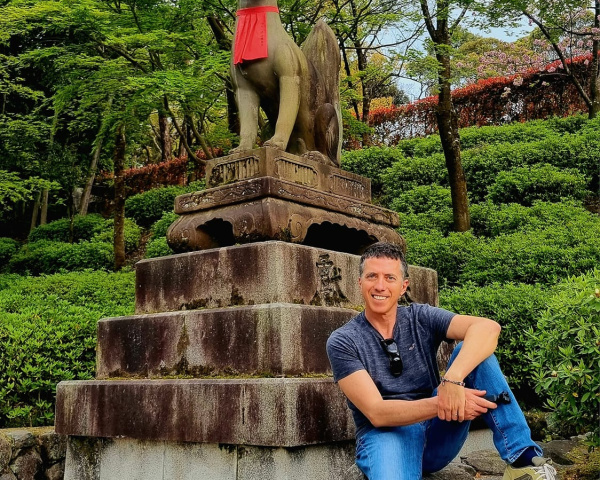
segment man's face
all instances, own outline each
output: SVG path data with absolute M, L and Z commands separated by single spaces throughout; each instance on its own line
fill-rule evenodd
M 402 276 L 400 260 L 396 260 L 388 258 L 367 258 L 364 263 L 363 274 L 359 279 L 359 283 L 363 297 L 365 301 L 366 313 L 374 316 L 391 315 L 395 316 L 398 300 L 404 293 L 408 286 L 408 280 L 404 280 Z

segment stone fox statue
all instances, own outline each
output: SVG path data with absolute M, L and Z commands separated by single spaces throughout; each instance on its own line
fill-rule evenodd
M 259 105 L 264 110 L 274 130 L 274 136 L 263 144 L 336 166 L 340 164 L 342 122 L 339 95 L 340 52 L 334 32 L 323 21 L 319 21 L 300 49 L 289 37 L 280 20 L 276 0 L 239 0 L 231 70 L 240 119 L 240 144 L 233 152 L 252 149 L 257 134 Z

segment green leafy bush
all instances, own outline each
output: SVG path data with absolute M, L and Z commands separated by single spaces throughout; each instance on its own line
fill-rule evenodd
M 93 242 L 83 241 L 79 243 L 69 243 L 41 240 L 25 245 L 9 262 L 9 271 L 16 273 L 27 273 L 34 275 L 56 273 L 62 271 L 79 271 L 88 269 L 111 270 L 114 264 L 113 245 L 102 242 Z
M 445 236 L 451 231 L 453 224 L 453 217 L 451 197 L 449 189 L 436 185 L 426 185 L 424 186 L 419 186 L 401 193 L 399 196 L 391 201 L 390 208 L 398 212 L 400 219 L 400 230 L 403 234 L 408 230 L 426 231 L 433 230 L 440 230 Z
M 469 127 L 460 130 L 461 147 L 463 151 L 485 145 L 493 145 L 503 143 L 514 143 L 538 141 L 557 134 L 573 134 L 578 133 L 582 134 L 597 129 L 597 122 L 588 120 L 586 116 L 576 115 L 569 117 L 561 118 L 557 117 L 545 120 L 536 120 L 524 123 L 516 123 L 498 126 Z M 431 135 L 427 137 L 403 140 L 396 146 L 408 157 L 422 157 L 443 152 L 439 135 Z
M 93 378 L 95 370 L 96 324 L 101 317 L 129 315 L 134 313 L 135 281 L 133 272 L 112 273 L 100 272 L 79 272 L 37 277 L 21 277 L 17 275 L 0 275 L 0 397 L 0 428 L 47 425 L 53 424 L 56 384 L 63 380 L 83 380 Z
M 477 255 L 481 241 L 469 232 L 461 233 L 451 233 L 447 236 L 438 230 L 424 231 L 417 231 L 409 230 L 402 233 L 406 241 L 407 247 L 407 261 L 411 264 L 435 269 L 438 274 L 438 282 L 441 288 L 457 284 L 465 267 Z
M 471 281 L 479 285 L 485 285 L 495 282 L 512 282 L 551 285 L 572 275 L 578 275 L 592 268 L 600 262 L 600 217 L 596 222 L 586 225 L 564 226 L 528 231 L 521 231 L 499 236 L 489 240 L 482 239 L 479 243 L 476 255 L 472 255 L 464 265 L 459 277 L 459 283 Z
M 583 200 L 586 194 L 587 179 L 575 169 L 559 169 L 551 165 L 545 165 L 534 165 L 527 167 L 518 167 L 508 171 L 499 172 L 495 180 L 488 189 L 488 199 L 494 203 L 508 203 L 515 202 L 530 207 L 534 201 L 559 202 L 564 199 Z
M 0 270 L 5 268 L 9 261 L 12 256 L 17 252 L 20 247 L 19 242 L 11 238 L 4 237 L 0 237 Z
M 509 283 L 505 284 L 494 283 L 483 287 L 467 284 L 460 287 L 442 290 L 440 294 L 440 306 L 456 313 L 486 317 L 497 321 L 503 326 L 496 353 L 503 371 L 518 399 L 531 407 L 540 405 L 540 401 L 534 390 L 533 371 L 529 356 L 533 352 L 526 348 L 528 338 L 526 334 L 527 329 L 536 325 L 547 304 L 549 293 L 548 289 L 538 285 L 516 284 Z
M 146 248 L 146 258 L 153 258 L 171 255 L 175 253 L 168 245 L 166 237 L 160 237 L 154 239 L 149 242 Z
M 126 216 L 134 219 L 137 224 L 147 228 L 162 217 L 164 213 L 173 211 L 175 198 L 179 195 L 190 192 L 201 190 L 206 187 L 204 181 L 190 183 L 188 186 L 170 186 L 153 189 L 143 193 L 134 195 L 128 198 L 125 203 L 125 208 Z
M 391 167 L 381 174 L 382 187 L 386 204 L 390 204 L 392 200 L 398 197 L 407 191 L 419 186 L 425 186 L 435 184 L 446 187 L 449 187 L 448 175 L 443 154 L 436 154 L 426 157 L 421 157 L 407 158 L 403 161 L 394 163 Z
M 533 361 L 534 377 L 537 383 L 536 390 L 546 401 L 565 433 L 578 433 L 593 432 L 591 442 L 596 448 L 600 445 L 600 270 L 595 268 L 586 274 L 579 277 L 573 277 L 557 286 L 555 295 L 548 299 L 548 309 L 541 317 L 535 330 L 530 328 L 528 348 Z
M 83 240 L 91 240 L 94 236 L 107 228 L 107 220 L 98 214 L 89 214 L 84 216 L 76 215 L 73 219 L 73 242 L 77 242 Z M 63 218 L 38 227 L 33 230 L 29 236 L 29 242 L 33 243 L 42 240 L 49 240 L 63 242 L 70 242 L 70 218 Z
M 495 205 L 489 202 L 471 206 L 471 224 L 473 233 L 477 236 L 494 237 L 504 234 L 508 234 L 520 231 L 542 230 L 549 227 L 557 227 L 566 226 L 570 228 L 578 228 L 578 225 L 584 225 L 586 229 L 593 228 L 597 223 L 598 217 L 574 202 L 549 203 L 545 202 L 535 202 L 532 207 L 527 207 L 517 204 L 509 204 Z
M 167 231 L 170 225 L 176 221 L 180 217 L 173 212 L 167 212 L 157 221 L 152 225 L 151 230 L 151 235 L 150 240 L 166 237 Z
M 377 196 L 381 193 L 382 183 L 381 174 L 394 163 L 405 160 L 402 152 L 396 148 L 386 147 L 371 147 L 360 150 L 349 151 L 344 153 L 341 162 L 341 167 L 346 170 L 371 179 L 372 193 Z
M 142 229 L 131 219 L 125 217 L 124 230 L 125 248 L 127 253 L 130 253 L 134 251 L 139 247 L 142 234 Z M 93 237 L 93 242 L 103 242 L 112 245 L 114 244 L 114 220 L 110 218 L 107 222 L 105 230 Z

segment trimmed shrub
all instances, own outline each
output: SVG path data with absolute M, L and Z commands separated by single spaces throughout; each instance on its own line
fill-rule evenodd
M 600 217 L 594 223 L 571 226 L 549 227 L 545 229 L 517 232 L 507 235 L 501 235 L 490 240 L 482 240 L 478 246 L 476 255 L 470 256 L 459 275 L 459 282 L 463 283 L 471 281 L 479 285 L 484 285 L 496 282 L 541 283 L 549 286 L 572 275 L 579 275 L 594 267 L 600 262 Z
M 344 153 L 341 160 L 341 168 L 359 175 L 367 177 L 371 179 L 372 194 L 376 195 L 380 195 L 383 183 L 381 177 L 382 173 L 395 162 L 399 162 L 404 160 L 404 155 L 399 149 L 387 147 L 372 147 L 359 150 L 349 151 Z
M 566 226 L 570 228 L 578 228 L 577 225 L 586 225 L 586 228 L 593 228 L 599 218 L 574 202 L 549 203 L 536 201 L 532 207 L 527 207 L 517 204 L 511 204 L 495 205 L 490 202 L 476 204 L 471 207 L 471 224 L 473 233 L 477 236 L 491 237 L 518 232 L 542 230 L 548 227 L 557 227 Z
M 94 236 L 107 228 L 107 220 L 98 214 L 89 214 L 84 216 L 77 215 L 73 217 L 73 242 L 77 242 L 83 240 L 91 240 Z M 36 242 L 40 240 L 47 240 L 63 242 L 70 242 L 70 218 L 63 218 L 35 228 L 30 234 L 28 239 L 30 243 Z
M 446 235 L 451 231 L 453 224 L 453 217 L 451 197 L 449 189 L 435 185 L 428 185 L 426 186 L 419 186 L 402 193 L 396 198 L 392 200 L 390 208 L 398 212 L 400 219 L 400 231 L 414 230 L 421 231 L 437 230 Z
M 583 200 L 586 194 L 587 179 L 575 169 L 567 169 L 561 170 L 551 165 L 546 164 L 515 168 L 509 171 L 499 172 L 493 184 L 489 186 L 487 198 L 494 203 L 519 203 L 526 206 L 531 206 L 534 201 L 559 202 L 564 199 Z
M 165 237 L 159 237 L 154 239 L 149 242 L 146 248 L 146 258 L 153 258 L 176 254 L 169 246 Z
M 104 242 L 93 242 L 83 241 L 79 243 L 67 243 L 42 240 L 24 246 L 9 262 L 9 271 L 16 273 L 27 273 L 32 275 L 49 274 L 64 271 L 79 271 L 88 269 L 111 270 L 114 264 L 114 257 L 112 245 Z
M 125 218 L 124 226 L 125 248 L 127 253 L 130 253 L 136 250 L 140 244 L 142 234 L 142 230 L 131 218 Z M 106 225 L 108 229 L 96 235 L 92 240 L 95 242 L 102 242 L 110 244 L 112 246 L 114 243 L 114 219 L 108 220 Z
M 151 235 L 150 240 L 153 240 L 166 237 L 167 231 L 171 224 L 175 222 L 179 217 L 178 215 L 173 212 L 167 212 L 157 221 L 152 225 L 151 230 Z
M 419 186 L 425 186 L 435 184 L 447 187 L 449 186 L 448 175 L 443 154 L 437 154 L 426 157 L 407 158 L 402 161 L 394 163 L 391 167 L 381 174 L 382 186 L 385 202 L 389 205 L 393 199 L 398 198 L 405 192 Z
M 95 370 L 96 324 L 101 317 L 131 315 L 134 311 L 135 283 L 134 272 L 117 273 L 93 272 L 80 272 L 38 277 L 22 277 L 15 275 L 0 275 L 0 364 L 0 428 L 47 425 L 53 424 L 56 384 L 64 380 L 84 380 L 93 378 Z
M 441 288 L 457 284 L 462 272 L 479 250 L 480 240 L 473 236 L 470 232 L 458 233 L 453 232 L 446 236 L 441 232 L 436 230 L 426 231 L 414 231 L 410 230 L 403 233 L 407 246 L 407 261 L 411 264 L 435 269 L 438 274 L 438 282 Z
M 528 349 L 531 353 L 537 392 L 543 397 L 566 434 L 593 432 L 591 444 L 596 447 L 600 446 L 600 389 L 600 270 L 595 268 L 586 274 L 579 277 L 574 277 L 558 285 L 554 296 L 548 298 L 548 308 L 541 317 L 535 330 L 530 328 Z
M 140 194 L 134 195 L 128 198 L 125 203 L 125 211 L 127 216 L 134 219 L 137 224 L 147 228 L 162 217 L 165 212 L 173 212 L 175 198 L 179 195 L 190 192 L 201 190 L 206 187 L 204 180 L 192 183 L 185 187 L 175 186 L 169 186 L 150 190 Z
M 11 238 L 4 237 L 0 237 L 0 270 L 3 270 L 7 265 L 11 257 L 19 250 L 20 246 L 19 242 Z
M 494 283 L 483 288 L 470 284 L 455 288 L 440 291 L 440 306 L 456 313 L 486 317 L 497 321 L 503 326 L 496 353 L 505 375 L 520 401 L 525 402 L 529 407 L 540 406 L 540 399 L 534 392 L 533 369 L 529 357 L 532 352 L 526 347 L 528 338 L 525 332 L 529 328 L 535 326 L 546 307 L 549 294 L 548 289 L 538 285 Z

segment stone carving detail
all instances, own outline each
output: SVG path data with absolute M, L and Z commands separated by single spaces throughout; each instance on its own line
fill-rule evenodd
M 309 186 L 316 186 L 318 182 L 318 173 L 313 167 L 300 163 L 281 158 L 276 161 L 276 171 L 279 178 Z
M 227 162 L 220 163 L 214 166 L 211 173 L 210 184 L 220 184 L 252 178 L 258 176 L 260 173 L 260 160 L 256 157 L 252 156 Z
M 334 265 L 329 254 L 321 254 L 316 264 L 320 280 L 320 288 L 315 294 L 311 302 L 314 305 L 339 306 L 346 297 L 342 291 L 339 284 L 342 278 L 340 268 Z
M 336 174 L 332 174 L 330 177 L 330 191 L 337 194 L 357 198 L 361 198 L 365 195 L 366 187 L 361 182 Z

